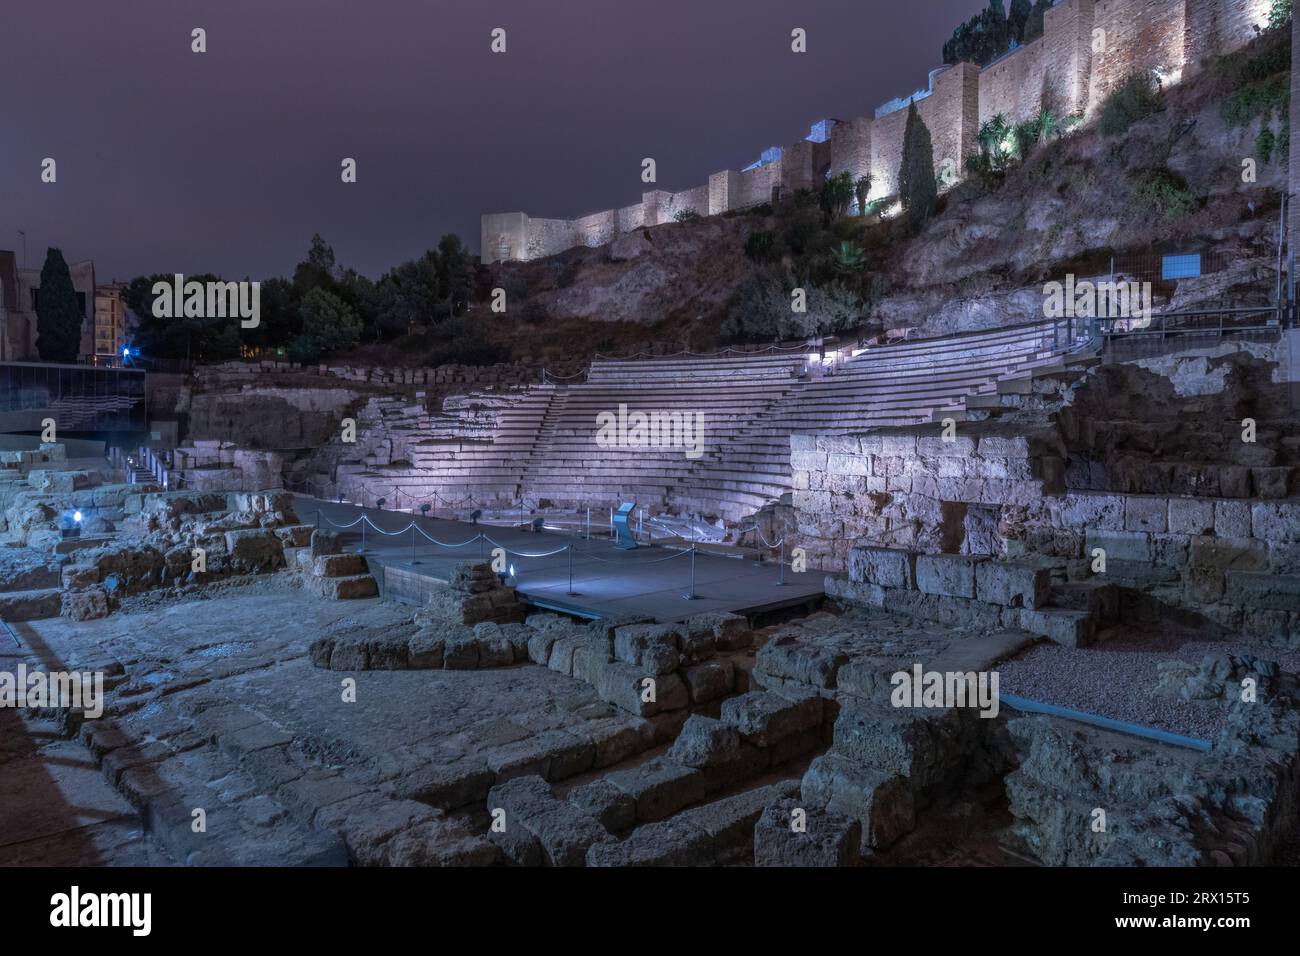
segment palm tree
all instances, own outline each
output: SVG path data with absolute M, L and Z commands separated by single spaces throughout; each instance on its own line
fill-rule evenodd
M 848 241 L 843 241 L 832 250 L 836 270 L 842 273 L 851 275 L 862 271 L 865 266 L 865 254 L 861 247 Z
M 854 184 L 854 190 L 859 215 L 867 215 L 867 198 L 870 192 L 872 184 L 872 177 L 868 174 L 859 177 Z
M 852 178 L 848 172 L 843 172 L 838 175 L 827 178 L 822 187 L 819 200 L 826 222 L 843 215 L 848 209 L 853 200 L 854 190 Z

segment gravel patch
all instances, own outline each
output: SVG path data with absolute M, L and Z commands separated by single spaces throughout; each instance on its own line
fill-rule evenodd
M 1207 640 L 1194 632 L 1167 627 L 1158 631 L 1135 631 L 1092 648 L 1074 649 L 1048 643 L 1038 644 L 999 667 L 1001 692 L 1212 741 L 1220 731 L 1229 711 L 1223 703 L 1210 701 L 1185 701 L 1178 697 L 1156 696 L 1160 663 L 1179 659 L 1197 665 L 1208 654 L 1250 655 L 1276 661 L 1284 672 L 1300 670 L 1300 650 L 1276 648 L 1255 643 Z

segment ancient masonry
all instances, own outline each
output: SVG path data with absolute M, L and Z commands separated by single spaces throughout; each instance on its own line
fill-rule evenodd
M 981 68 L 967 62 L 932 70 L 926 88 L 878 107 L 873 118 L 827 119 L 814 124 L 808 137 L 785 148 L 766 149 L 758 162 L 741 170 L 727 170 L 711 175 L 707 184 L 677 192 L 656 189 L 642 194 L 641 202 L 571 220 L 534 218 L 523 212 L 487 214 L 481 218 L 481 261 L 535 260 L 577 246 L 599 247 L 636 228 L 672 222 L 679 214 L 715 215 L 768 202 L 774 196 L 810 187 L 827 175 L 872 176 L 871 200 L 894 197 L 908 105 L 914 103 L 933 136 L 936 173 L 947 184 L 962 176 L 965 158 L 975 150 L 980 124 L 999 114 L 1019 122 L 1046 106 L 1061 115 L 1093 116 L 1110 91 L 1135 71 L 1154 71 L 1164 83 L 1175 83 L 1200 67 L 1207 56 L 1232 50 L 1250 40 L 1267 18 L 1269 0 L 1060 0 L 1045 16 L 1044 35 Z

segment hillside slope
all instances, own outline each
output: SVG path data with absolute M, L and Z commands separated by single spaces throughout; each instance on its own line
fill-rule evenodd
M 1239 93 L 1246 85 L 1260 86 L 1258 63 L 1287 68 L 1288 38 L 1272 35 L 1217 63 L 1207 63 L 1190 79 L 1162 92 L 1159 111 L 1136 122 L 1122 136 L 1102 137 L 1095 121 L 1035 150 L 993 182 L 969 178 L 943 196 L 937 215 L 913 238 L 895 222 L 866 217 L 833 225 L 834 240 L 854 239 L 862 246 L 872 295 L 864 310 L 864 325 L 937 334 L 1024 322 L 1042 316 L 1043 284 L 1072 273 L 1079 277 L 1108 275 L 1113 260 L 1121 270 L 1136 257 L 1187 251 L 1209 252 L 1216 264 L 1207 276 L 1157 289 L 1157 307 L 1184 307 L 1205 303 L 1258 304 L 1269 301 L 1274 286 L 1279 198 L 1286 185 L 1286 149 L 1259 158 L 1257 140 L 1263 125 L 1279 129 L 1285 110 Z M 750 234 L 782 230 L 793 202 L 782 206 L 639 229 L 602 248 L 576 249 L 541 260 L 492 266 L 494 281 L 523 296 L 530 316 L 557 332 L 602 323 L 636 323 L 645 329 L 616 335 L 619 349 L 641 338 L 647 343 L 706 348 L 725 340 L 716 333 L 738 289 L 757 269 L 744 252 Z M 1256 182 L 1243 182 L 1243 159 L 1257 158 Z

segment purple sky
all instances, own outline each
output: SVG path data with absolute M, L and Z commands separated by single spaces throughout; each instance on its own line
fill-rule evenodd
M 922 86 L 954 26 L 986 4 L 979 0 L 414 0 L 6 0 L 0 38 L 0 247 L 22 252 L 17 230 L 27 232 L 28 264 L 39 268 L 47 245 L 61 245 L 69 261 L 94 258 L 99 281 L 151 272 L 216 272 L 231 278 L 288 274 L 317 230 L 332 244 L 340 262 L 372 276 L 431 247 L 450 230 L 478 249 L 479 214 L 521 209 L 538 216 L 569 218 L 639 200 L 641 157 L 657 159 L 659 188 L 677 190 L 705 183 L 710 173 L 751 163 L 763 147 L 796 141 L 820 117 L 870 115 L 878 104 Z M 508 30 L 508 53 L 489 53 L 489 32 L 497 25 Z M 789 35 L 795 25 L 808 30 L 808 54 L 791 54 Z M 358 183 L 340 183 L 340 161 L 347 155 L 358 159 Z M 58 162 L 58 184 L 40 183 L 40 161 L 48 155 Z M 208 53 L 190 53 L 190 30 L 207 28 Z

